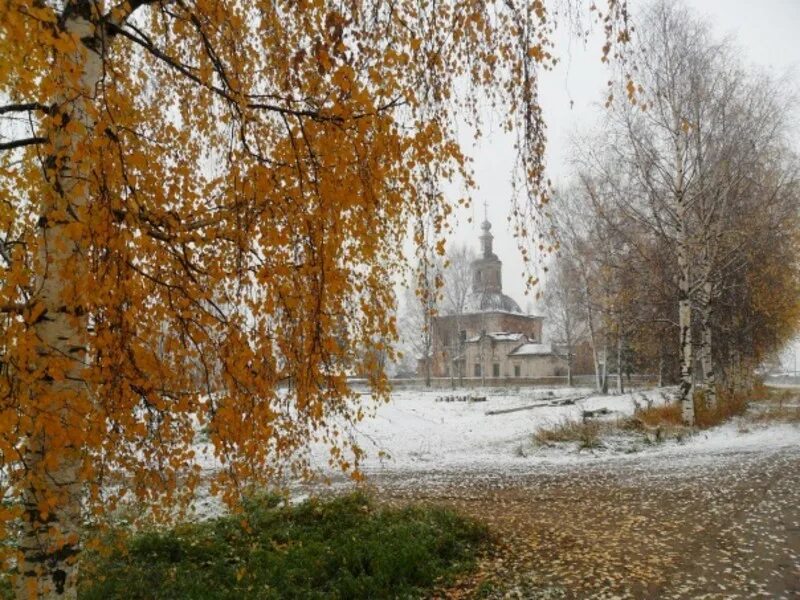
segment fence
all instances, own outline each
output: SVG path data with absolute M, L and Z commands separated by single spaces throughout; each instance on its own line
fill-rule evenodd
M 428 387 L 424 378 L 402 378 L 390 379 L 391 387 L 396 390 L 425 388 L 436 389 L 508 388 L 525 387 L 567 387 L 567 376 L 551 376 L 549 377 L 485 377 L 464 377 L 460 378 L 440 377 L 432 377 Z M 657 376 L 650 374 L 634 374 L 624 376 L 623 381 L 626 388 L 631 387 L 654 386 L 657 382 Z M 573 387 L 595 387 L 595 375 L 573 375 Z M 368 382 L 364 379 L 352 379 L 348 382 L 354 387 L 366 387 Z M 608 383 L 610 389 L 616 389 L 616 376 L 609 376 Z

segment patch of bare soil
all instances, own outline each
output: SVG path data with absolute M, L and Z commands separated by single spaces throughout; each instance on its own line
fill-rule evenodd
M 671 464 L 671 458 L 644 463 L 576 466 L 553 474 L 546 471 L 517 475 L 483 474 L 416 475 L 413 482 L 400 477 L 377 482 L 381 496 L 390 502 L 423 501 L 451 505 L 488 523 L 497 535 L 497 546 L 490 556 L 483 557 L 477 573 L 438 594 L 443 598 L 707 598 L 712 599 L 759 598 L 782 599 L 800 598 L 800 447 L 760 453 L 743 453 L 696 465 Z

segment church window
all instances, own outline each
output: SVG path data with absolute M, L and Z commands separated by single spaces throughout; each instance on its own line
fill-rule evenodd
M 520 377 L 521 375 L 521 369 L 520 365 L 515 365 L 514 368 L 514 376 L 516 377 Z
M 476 377 L 480 377 L 481 375 L 481 365 L 477 363 L 474 366 L 474 376 Z
M 494 363 L 493 366 L 493 377 L 500 377 L 500 366 L 498 363 Z

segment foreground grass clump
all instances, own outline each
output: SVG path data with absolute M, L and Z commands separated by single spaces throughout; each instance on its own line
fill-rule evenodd
M 533 433 L 533 440 L 536 445 L 543 446 L 549 446 L 555 444 L 577 442 L 580 449 L 590 449 L 602 446 L 601 435 L 609 429 L 609 424 L 594 420 L 584 420 L 565 417 L 556 423 L 540 427 Z
M 487 542 L 487 530 L 481 525 L 443 508 L 415 507 L 399 509 L 377 508 L 364 494 L 354 494 L 323 502 L 311 500 L 294 507 L 279 507 L 264 501 L 250 503 L 242 515 L 226 517 L 164 531 L 138 534 L 106 558 L 91 555 L 83 567 L 80 598 L 102 600 L 118 598 L 134 599 L 313 599 L 417 598 L 444 580 L 471 567 L 476 554 Z

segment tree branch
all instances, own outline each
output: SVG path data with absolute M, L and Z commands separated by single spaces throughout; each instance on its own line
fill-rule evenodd
M 30 305 L 23 303 L 7 303 L 5 304 L 0 304 L 0 313 L 7 313 L 22 314 Z
M 19 103 L 0 106 L 0 115 L 10 112 L 19 112 L 40 111 L 50 114 L 53 110 L 53 106 L 48 106 L 38 102 L 30 102 L 28 103 Z
M 32 137 L 18 140 L 14 140 L 10 142 L 0 143 L 0 150 L 9 150 L 26 146 L 46 143 L 48 138 L 42 137 Z

